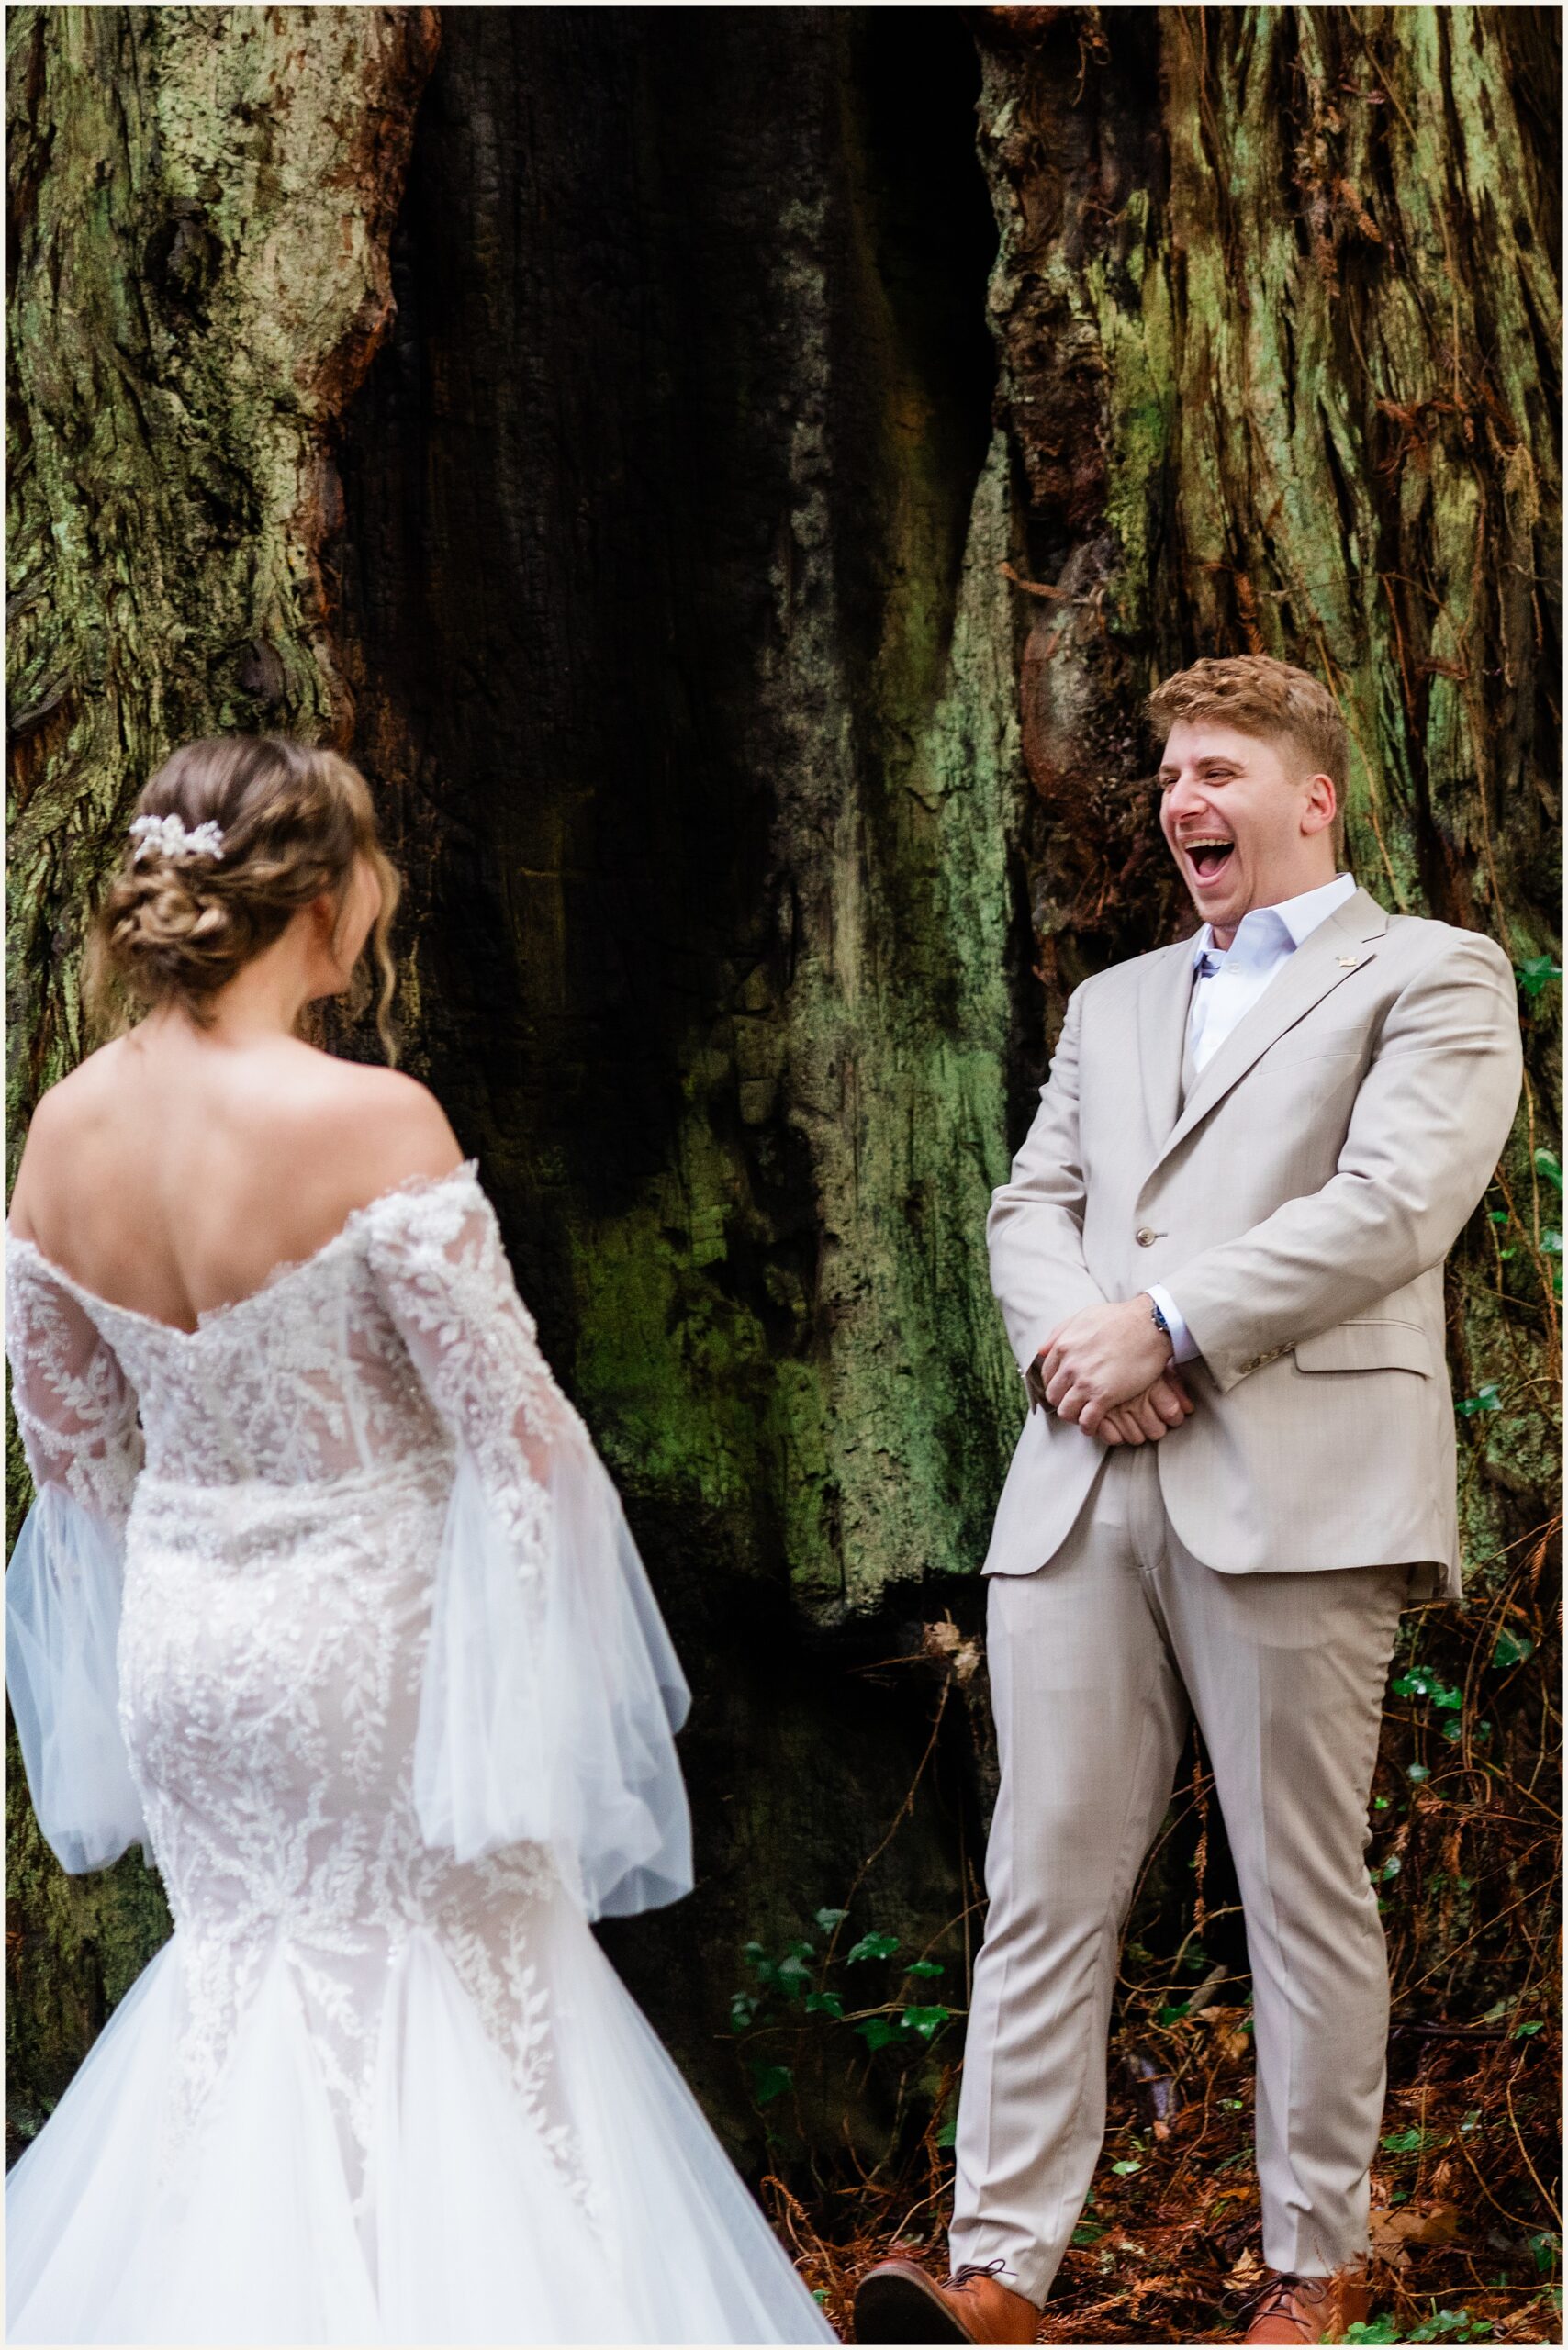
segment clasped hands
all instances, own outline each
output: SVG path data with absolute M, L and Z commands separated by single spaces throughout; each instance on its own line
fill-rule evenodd
M 1026 1383 L 1032 1397 L 1108 1446 L 1156 1441 L 1189 1416 L 1195 1405 L 1171 1360 L 1171 1341 L 1153 1322 L 1148 1296 L 1142 1293 L 1126 1302 L 1093 1304 L 1081 1309 L 1058 1326 L 1034 1360 Z

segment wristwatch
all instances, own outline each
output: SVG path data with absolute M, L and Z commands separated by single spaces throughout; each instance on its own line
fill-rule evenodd
M 1149 1300 L 1152 1321 L 1159 1331 L 1171 1340 L 1172 1353 L 1174 1352 L 1174 1340 L 1168 1322 L 1157 1300 L 1150 1295 Z

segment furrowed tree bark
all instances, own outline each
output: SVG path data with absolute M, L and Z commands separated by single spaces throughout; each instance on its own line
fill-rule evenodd
M 1537 8 L 992 8 L 972 12 L 984 70 L 980 137 L 1002 241 L 989 296 L 1025 572 L 1016 580 L 1023 744 L 1034 804 L 1025 850 L 1039 979 L 1013 1074 L 1014 1138 L 1023 1132 L 1069 990 L 1081 976 L 1193 926 L 1159 836 L 1141 698 L 1155 680 L 1202 654 L 1265 651 L 1305 665 L 1335 690 L 1351 734 L 1348 861 L 1388 908 L 1490 932 L 1519 970 L 1528 1079 L 1514 1136 L 1494 1184 L 1450 1259 L 1450 1342 L 1462 1427 L 1461 1509 L 1471 1607 L 1406 1618 L 1394 1682 L 1373 1866 L 1399 1886 L 1385 1900 L 1396 1998 L 1491 2001 L 1503 1983 L 1553 2004 L 1549 1963 L 1513 1940 L 1520 1912 L 1551 1916 L 1556 1866 L 1532 1825 L 1556 1644 L 1547 1566 L 1559 1534 L 1561 1229 L 1560 862 L 1561 487 L 1560 19 Z M 1194 1820 L 1144 1903 L 1149 1940 L 1189 1911 Z M 1401 1685 L 1416 1656 L 1448 1693 L 1442 1716 Z M 1456 1768 L 1440 1798 L 1427 1782 L 1446 1726 Z M 1239 1974 L 1246 1956 L 1237 1921 L 1211 1943 Z
M 618 1478 L 698 1695 L 685 1746 L 702 1878 L 694 1902 L 612 1934 L 614 1953 L 713 2109 L 756 2150 L 760 2133 L 727 2032 L 744 1944 L 801 1934 L 896 1818 L 927 1740 L 930 1691 L 851 1678 L 858 1664 L 917 1647 L 950 1579 L 980 1558 L 1018 1385 L 988 1294 L 982 1230 L 988 1189 L 1003 1176 L 1011 810 L 1021 798 L 1008 609 L 1009 501 L 1001 444 L 991 458 L 984 287 L 993 241 L 972 141 L 977 60 L 957 16 L 562 9 L 450 15 L 394 248 L 398 326 L 346 441 L 343 564 L 363 747 L 421 885 L 416 954 L 420 1059 L 498 1198 L 522 1288 Z M 865 1888 L 866 1918 L 919 1946 L 957 1911 L 958 1818 L 920 1807 Z M 872 2159 L 888 2098 L 849 2034 L 811 2125 L 834 2141 L 846 2107 Z
M 175 744 L 207 732 L 279 727 L 312 737 L 345 734 L 352 712 L 332 645 L 332 587 L 320 564 L 339 494 L 327 440 L 389 324 L 387 237 L 407 161 L 414 106 L 436 51 L 433 9 L 24 7 L 6 16 L 9 226 L 7 1176 L 14 1172 L 32 1103 L 84 1051 L 79 976 L 84 924 L 146 777 Z M 168 1930 L 158 1881 L 133 1853 L 105 1876 L 65 1879 L 38 1836 L 14 1742 L 7 1773 L 7 2051 L 11 2120 L 24 2134 L 36 2129 L 112 2006 Z M 27 1472 L 8 1417 L 6 1480 L 13 1535 L 26 1501 Z

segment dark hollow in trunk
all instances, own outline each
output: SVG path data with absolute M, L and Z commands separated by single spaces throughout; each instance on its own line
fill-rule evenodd
M 804 940 L 789 817 L 802 797 L 859 796 L 863 857 L 889 863 L 887 945 L 933 963 L 924 875 L 900 857 L 890 732 L 917 721 L 941 683 L 972 498 L 990 440 L 993 365 L 983 300 L 995 241 L 972 135 L 979 68 L 968 30 L 949 12 L 502 10 L 449 11 L 391 249 L 398 320 L 350 417 L 343 445 L 342 610 L 358 700 L 354 750 L 390 790 L 391 829 L 413 883 L 420 1002 L 417 1058 L 493 1192 L 547 1352 L 608 1450 L 697 1695 L 685 1748 L 702 1881 L 691 1905 L 609 1931 L 615 1957 L 733 2138 L 752 2130 L 725 2028 L 745 1942 L 792 1934 L 842 1895 L 915 1774 L 932 1708 L 927 1674 L 871 1689 L 854 1668 L 913 1644 L 941 1599 L 907 1583 L 879 1606 L 874 1561 L 843 1561 L 824 1537 L 826 1577 L 791 1599 L 789 1483 L 774 1392 L 778 1357 L 814 1376 L 833 1345 L 820 1291 L 824 1224 L 812 1152 L 791 1113 L 782 1007 Z M 865 1890 L 866 1920 L 924 1940 L 958 1908 L 959 1840 L 977 1850 L 966 1727 L 936 1803 L 923 1807 Z M 981 1472 L 958 1495 L 969 1550 L 931 1567 L 976 1566 L 1002 1443 L 984 1427 Z M 920 645 L 887 657 L 884 632 L 913 565 Z M 596 1248 L 618 1259 L 601 1294 L 582 1268 Z M 823 735 L 844 737 L 837 771 L 824 774 Z M 891 984 L 941 990 L 940 968 Z

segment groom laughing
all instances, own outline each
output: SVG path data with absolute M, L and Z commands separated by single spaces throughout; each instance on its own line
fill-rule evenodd
M 939 2287 L 911 2261 L 888 2260 L 863 2279 L 856 2307 L 859 2341 L 1028 2343 L 1085 2199 L 1104 2130 L 1106 2040 L 1121 1934 L 1141 1863 L 1162 1822 L 1190 1715 L 1205 1741 L 1242 1893 L 1254 2003 L 1257 2163 L 1268 2277 L 1244 2338 L 1260 2343 L 1337 2342 L 1366 2312 L 1369 2177 L 1383 2101 L 1388 1999 L 1383 1936 L 1364 1857 L 1384 1684 L 1403 1606 L 1460 1587 L 1453 1417 L 1444 1352 L 1443 1259 L 1495 1171 L 1520 1090 L 1521 1056 L 1513 974 L 1502 949 L 1479 933 L 1385 912 L 1336 864 L 1349 745 L 1338 705 L 1316 677 L 1265 655 L 1201 660 L 1154 692 L 1161 828 L 1202 923 L 1195 935 L 1093 976 L 1073 993 L 1037 1114 L 987 1222 L 992 1283 L 1031 1399 L 986 1556 L 989 1658 L 1002 1777 L 987 1853 L 988 1925 L 974 1979 L 958 2130 L 952 2276 Z

